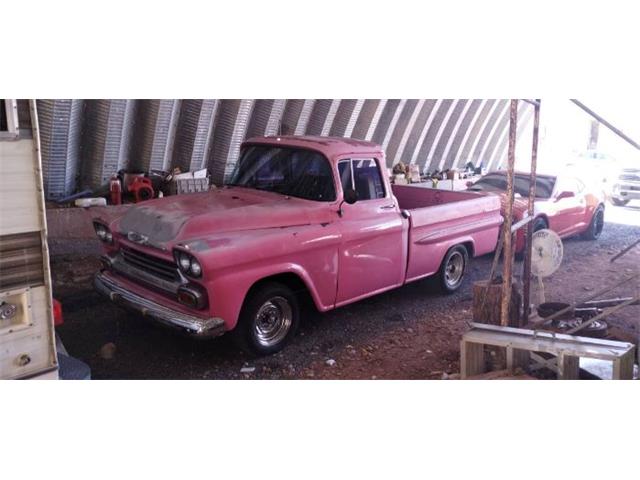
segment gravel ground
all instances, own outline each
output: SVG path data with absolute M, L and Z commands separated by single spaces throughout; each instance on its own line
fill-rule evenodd
M 54 295 L 63 302 L 65 322 L 58 331 L 69 353 L 88 363 L 95 379 L 297 379 L 301 378 L 390 379 L 424 379 L 447 378 L 459 371 L 459 340 L 471 315 L 473 281 L 487 278 L 492 256 L 473 259 L 463 288 L 454 295 L 442 295 L 430 280 L 418 282 L 325 314 L 306 313 L 296 339 L 281 353 L 266 358 L 252 358 L 237 350 L 226 337 L 204 341 L 180 336 L 173 331 L 144 322 L 138 317 L 116 307 L 95 293 L 91 287 L 91 277 L 99 265 L 96 256 L 83 254 L 80 266 L 75 256 L 73 270 L 70 255 L 53 256 Z M 596 243 L 575 238 L 564 241 L 565 255 L 562 269 L 546 281 L 547 300 L 572 301 L 640 267 L 640 246 L 614 264 L 608 263 L 611 256 L 640 236 L 640 207 L 631 205 L 625 208 L 607 206 L 605 231 Z M 640 307 L 634 306 L 624 310 L 610 320 L 615 332 L 626 339 L 638 337 Z M 612 296 L 633 293 L 637 285 L 623 289 Z

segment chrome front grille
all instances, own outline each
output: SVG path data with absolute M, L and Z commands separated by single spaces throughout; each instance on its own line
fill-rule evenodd
M 174 262 L 152 256 L 142 252 L 131 249 L 127 247 L 122 247 L 121 250 L 122 257 L 125 262 L 135 267 L 143 269 L 149 273 L 165 280 L 172 281 L 176 281 L 180 279 L 177 267 Z

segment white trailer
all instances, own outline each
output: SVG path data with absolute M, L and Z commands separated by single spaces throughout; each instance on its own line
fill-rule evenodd
M 35 100 L 0 100 L 0 379 L 39 378 L 58 379 L 58 372 L 53 317 L 51 281 L 41 166 L 40 143 Z

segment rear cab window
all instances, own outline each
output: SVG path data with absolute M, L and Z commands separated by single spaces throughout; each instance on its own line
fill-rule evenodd
M 355 159 L 341 160 L 338 164 L 338 171 L 343 191 L 350 188 L 356 190 L 358 197 L 358 201 L 362 201 L 385 198 L 386 194 L 378 162 L 375 159 L 369 158 L 367 159 Z

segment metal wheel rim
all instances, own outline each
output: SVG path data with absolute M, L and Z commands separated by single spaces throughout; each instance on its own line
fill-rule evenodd
M 596 213 L 594 229 L 595 236 L 599 236 L 601 233 L 603 229 L 604 223 L 604 215 L 602 210 L 600 210 Z
M 280 296 L 276 296 L 266 301 L 258 310 L 254 319 L 254 331 L 256 339 L 261 346 L 268 347 L 274 346 L 283 340 L 289 331 L 292 323 L 292 309 L 288 300 Z
M 448 261 L 445 267 L 445 282 L 449 287 L 453 287 L 457 285 L 461 280 L 463 276 L 464 270 L 464 257 L 460 252 L 456 251 L 450 256 Z

